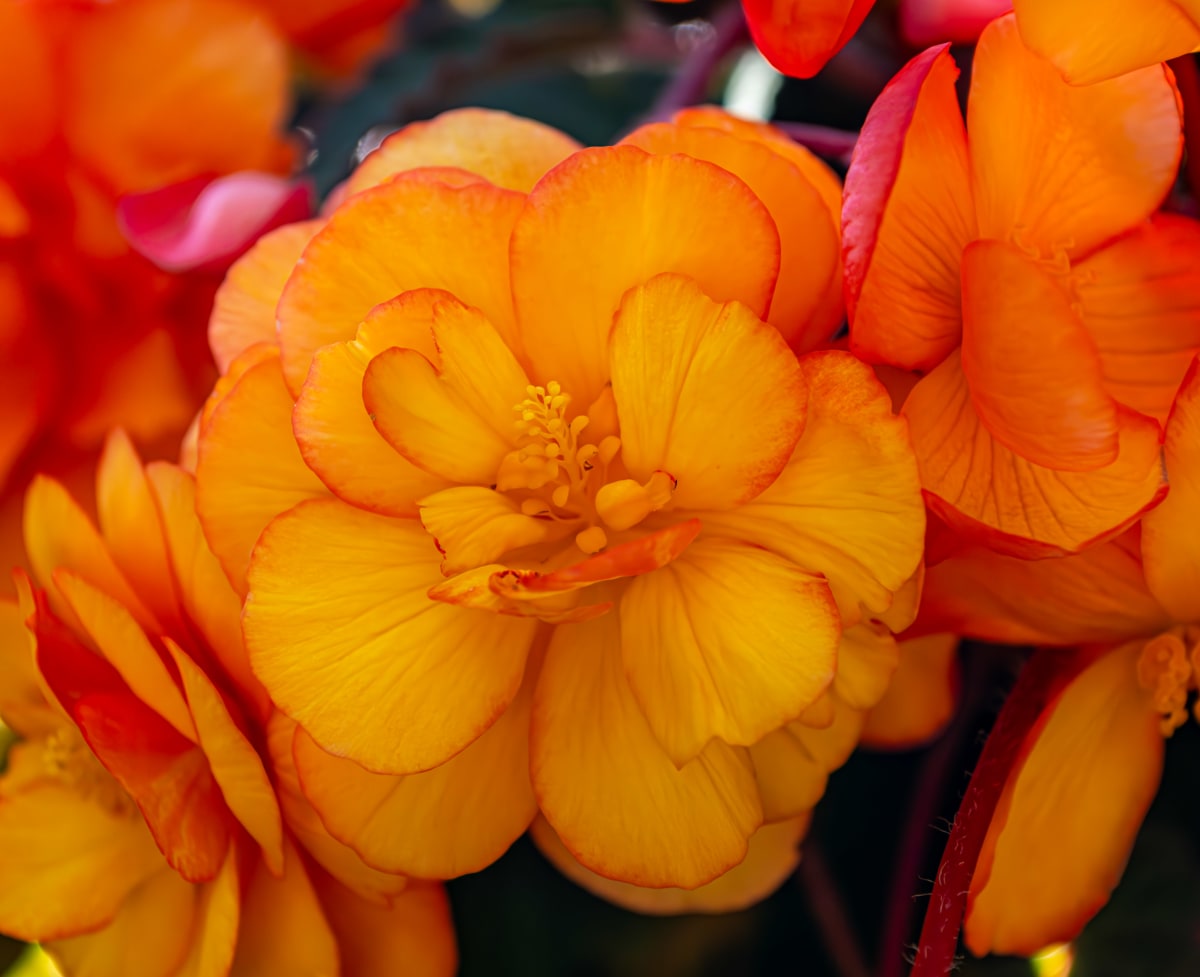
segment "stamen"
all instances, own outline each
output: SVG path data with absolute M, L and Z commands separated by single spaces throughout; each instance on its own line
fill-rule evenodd
M 1162 715 L 1160 730 L 1164 736 L 1171 736 L 1187 719 L 1187 701 L 1190 689 L 1196 682 L 1186 646 L 1181 635 L 1173 631 L 1161 634 L 1150 641 L 1143 647 L 1137 663 L 1137 676 L 1140 687 L 1151 693 L 1154 709 Z
M 135 812 L 133 801 L 120 785 L 102 765 L 84 741 L 80 733 L 72 727 L 63 727 L 50 734 L 43 743 L 42 763 L 46 774 L 58 780 L 83 797 L 96 802 L 115 815 L 132 816 Z

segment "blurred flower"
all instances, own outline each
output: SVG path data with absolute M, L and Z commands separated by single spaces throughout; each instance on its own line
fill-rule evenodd
M 455 955 L 446 903 L 440 888 L 374 872 L 320 829 L 318 819 L 276 769 L 279 795 L 263 761 L 272 707 L 249 670 L 239 633 L 239 601 L 206 547 L 195 516 L 191 475 L 163 462 L 143 468 L 127 437 L 110 437 L 96 480 L 100 530 L 57 482 L 39 476 L 30 487 L 24 518 L 34 580 L 18 572 L 19 605 L 0 603 L 0 650 L 4 674 L 0 712 L 21 737 L 0 780 L 0 930 L 23 939 L 42 941 L 67 975 L 165 977 L 169 974 L 374 974 L 385 959 L 390 973 L 452 974 Z
M 924 518 L 906 432 L 872 373 L 845 352 L 815 352 L 841 320 L 836 180 L 823 164 L 772 129 L 701 109 L 635 131 L 620 146 L 581 150 L 558 131 L 498 113 L 465 110 L 401 130 L 362 163 L 330 217 L 269 234 L 232 269 L 218 299 L 210 336 L 224 375 L 199 420 L 197 505 L 207 535 L 232 582 L 248 593 L 243 624 L 255 669 L 281 709 L 298 722 L 293 747 L 300 783 L 332 833 L 377 869 L 442 878 L 484 868 L 542 813 L 537 839 L 572 871 L 660 889 L 679 908 L 722 908 L 761 896 L 795 863 L 794 842 L 830 771 L 844 761 L 896 664 L 894 629 L 913 617 Z M 683 897 L 741 862 L 756 850 L 748 869 L 724 888 Z M 792 823 L 755 835 L 764 822 Z
M 1187 721 L 1191 696 L 1200 686 L 1200 540 L 1195 521 L 1200 505 L 1200 367 L 1193 363 L 1166 424 L 1165 462 L 1171 489 L 1164 502 L 1142 518 L 1141 525 L 1116 540 L 1063 559 L 1028 562 L 976 549 L 930 568 L 919 629 L 948 629 L 986 640 L 1057 646 L 1082 645 L 1088 664 L 1060 695 L 1027 739 L 1022 758 L 1006 786 L 972 883 L 966 926 L 967 943 L 974 952 L 1033 953 L 1051 943 L 1072 939 L 1105 902 L 1121 875 L 1139 827 L 1157 789 L 1162 768 L 1164 739 Z
M 1025 49 L 1010 15 L 985 29 L 976 52 L 968 110 L 969 147 L 953 84 L 958 71 L 944 47 L 916 57 L 889 85 L 868 116 L 847 177 L 843 222 L 851 350 L 870 360 L 923 374 L 904 402 L 929 506 L 955 532 L 1010 554 L 1031 557 L 1072 553 L 1121 531 L 1161 498 L 1160 424 L 1200 339 L 1200 225 L 1184 218 L 1153 214 L 1175 178 L 1182 142 L 1178 102 L 1169 72 L 1159 65 L 1089 88 L 1070 88 L 1049 63 Z
M 900 30 L 906 42 L 921 47 L 941 42 L 974 43 L 988 22 L 1013 10 L 1013 0 L 901 0 L 899 12 Z
M 1013 4 L 1022 36 L 1030 48 L 1052 61 L 1072 84 L 1085 85 L 1111 78 L 1200 50 L 1200 3 L 1195 0 L 1161 0 L 1139 7 L 1136 16 L 1131 18 L 1129 8 L 1118 0 L 1105 0 L 1099 3 L 1080 0 L 1014 0 Z

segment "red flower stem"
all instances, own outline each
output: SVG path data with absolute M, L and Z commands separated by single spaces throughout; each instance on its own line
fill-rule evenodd
M 690 53 L 674 77 L 661 93 L 646 116 L 648 122 L 666 121 L 678 110 L 704 101 L 712 78 L 724 60 L 732 51 L 748 42 L 750 33 L 740 3 L 735 0 L 716 13 L 712 20 L 713 36 Z
M 1024 742 L 1050 703 L 1085 664 L 1084 655 L 1056 648 L 1036 651 L 1023 668 L 990 733 L 959 808 L 939 866 L 910 977 L 946 977 L 952 972 L 971 882 L 991 822 L 1004 787 L 1022 753 Z
M 858 137 L 857 133 L 823 126 L 804 123 L 783 121 L 773 121 L 772 125 L 786 134 L 794 141 L 805 147 L 818 155 L 848 163 Z
M 1189 187 L 1194 198 L 1200 198 L 1200 72 L 1194 55 L 1187 54 L 1169 61 L 1169 65 L 1175 74 L 1176 82 L 1184 108 L 1183 116 L 1186 153 L 1186 170 Z

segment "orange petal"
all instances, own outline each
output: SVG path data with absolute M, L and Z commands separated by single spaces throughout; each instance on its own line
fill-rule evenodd
M 1196 515 L 1200 510 L 1200 363 L 1194 360 L 1172 408 L 1165 435 L 1165 461 L 1170 490 L 1163 502 L 1143 517 L 1142 538 L 1147 583 L 1155 596 L 1178 622 L 1200 622 L 1200 543 L 1196 529 Z
M 807 78 L 817 74 L 826 63 L 855 33 L 874 4 L 874 0 L 744 0 L 744 9 L 755 44 L 770 63 L 783 73 L 794 77 Z
M 1058 471 L 1092 471 L 1114 463 L 1118 451 L 1117 406 L 1103 385 L 1102 368 L 1093 342 L 1072 308 L 1071 298 L 1048 269 L 1035 263 L 1014 247 L 999 241 L 976 241 L 964 251 L 962 269 L 964 327 L 961 360 L 976 414 L 994 440 L 1026 461 Z
M 1005 556 L 980 548 L 969 549 L 928 569 L 916 631 L 923 633 L 949 631 L 983 640 L 1014 644 L 1069 645 L 1117 641 L 1154 633 L 1171 625 L 1171 618 L 1148 591 L 1133 533 L 1060 559 L 1032 561 Z
M 240 593 L 245 591 L 245 575 L 251 551 L 263 527 L 277 514 L 304 500 L 328 495 L 323 484 L 302 461 L 291 428 L 292 401 L 282 381 L 278 359 L 270 359 L 249 369 L 213 412 L 208 424 L 201 434 L 197 470 L 196 509 L 209 544 L 234 588 Z
M 305 250 L 303 260 L 287 284 L 277 310 L 284 371 L 289 389 L 298 395 L 316 350 L 329 343 L 351 340 L 358 325 L 374 306 L 406 291 L 427 287 L 444 289 L 485 314 L 507 340 L 514 334 L 508 255 L 509 237 L 525 196 L 482 182 L 450 184 L 442 170 L 415 171 L 356 195 L 341 205 Z
M 748 501 L 768 486 L 784 467 L 804 427 L 804 407 L 808 392 L 796 359 L 778 333 L 739 303 L 716 304 L 690 279 L 675 275 L 661 275 L 626 294 L 616 315 L 611 334 L 612 389 L 620 422 L 622 459 L 633 478 L 644 482 L 656 471 L 666 471 L 678 484 L 671 498 L 678 507 L 723 509 Z
M 977 46 L 968 109 L 972 164 L 981 238 L 1010 239 L 1046 258 L 1064 253 L 1079 257 L 1148 217 L 1156 209 L 1174 181 L 1183 145 L 1177 92 L 1160 64 L 1087 87 L 1070 87 L 1050 64 L 1023 45 L 1012 15 L 993 21 L 984 31 Z
M 1112 78 L 1177 57 L 1200 48 L 1200 25 L 1195 18 L 1199 12 L 1176 0 L 1150 0 L 1138 7 L 1138 17 L 1130 18 L 1124 0 L 1059 0 L 1050 4 L 1037 0 L 1013 0 L 1022 39 L 1031 49 L 1053 62 L 1071 84 L 1086 85 Z
M 603 877 L 582 866 L 570 853 L 544 818 L 535 819 L 530 834 L 544 856 L 565 875 L 591 893 L 629 910 L 649 915 L 672 915 L 690 913 L 724 913 L 744 909 L 771 895 L 791 875 L 800 859 L 800 842 L 808 828 L 810 817 L 802 816 L 759 828 L 751 837 L 745 860 L 711 882 L 692 890 L 673 887 L 647 888 Z
M 327 921 L 312 882 L 296 849 L 288 842 L 281 877 L 272 873 L 262 861 L 254 867 L 244 890 L 236 953 L 228 977 L 261 977 L 272 974 L 321 975 L 338 973 L 338 950 L 335 937 Z
M 832 216 L 820 189 L 811 183 L 804 172 L 762 140 L 748 140 L 708 127 L 659 123 L 642 126 L 621 141 L 659 155 L 680 153 L 713 163 L 741 178 L 768 208 L 778 228 L 781 248 L 779 278 L 766 320 L 777 327 L 789 344 L 806 349 L 830 338 L 837 325 L 824 310 L 825 295 L 840 270 L 840 243 L 836 219 Z
M 60 723 L 60 717 L 46 701 L 50 696 L 43 692 L 44 682 L 36 666 L 33 635 L 27 624 L 30 613 L 18 603 L 0 600 L 0 715 L 3 721 L 23 737 L 31 737 L 43 732 L 52 732 Z
M 180 674 L 190 711 L 195 720 L 200 746 L 229 809 L 260 847 L 265 865 L 277 876 L 283 870 L 284 848 L 282 821 L 274 790 L 256 750 L 238 726 L 221 692 L 190 658 L 168 638 L 166 643 Z
M 1159 717 L 1137 680 L 1136 661 L 1142 642 L 1103 654 L 1067 687 L 1030 735 L 1024 758 L 1007 783 L 984 844 L 969 894 L 965 931 L 966 944 L 976 954 L 991 952 L 1029 956 L 1049 944 L 1071 940 L 1105 902 L 1119 879 L 1141 822 L 1158 788 L 1163 758 L 1163 738 L 1158 729 Z
M 621 655 L 629 685 L 655 737 L 679 767 L 692 760 L 715 738 L 735 746 L 748 746 L 782 724 L 796 718 L 832 681 L 840 629 L 837 608 L 826 581 L 757 546 L 729 539 L 701 539 L 665 569 L 631 580 L 620 601 Z
M 767 209 L 743 181 L 713 164 L 683 156 L 652 156 L 630 145 L 583 150 L 555 168 L 534 189 L 512 232 L 512 291 L 523 343 L 538 384 L 556 379 L 579 406 L 593 403 L 609 376 L 608 339 L 613 317 L 626 290 L 660 273 L 673 272 L 691 277 L 713 301 L 740 300 L 761 318 L 769 307 L 779 267 L 779 234 Z
M 418 499 L 445 486 L 445 481 L 417 468 L 387 443 L 373 424 L 363 400 L 363 379 L 371 359 L 392 346 L 417 350 L 433 362 L 440 360 L 433 339 L 434 306 L 441 302 L 456 303 L 452 296 L 441 290 L 421 289 L 407 292 L 374 308 L 360 326 L 354 341 L 332 344 L 317 351 L 293 413 L 293 429 L 304 461 L 338 497 L 358 507 L 388 515 L 416 515 Z
M 390 519 L 351 508 L 336 500 L 315 500 L 297 506 L 268 525 L 255 549 L 243 625 L 252 664 L 280 709 L 300 723 L 325 748 L 380 773 L 409 773 L 432 768 L 466 747 L 503 714 L 518 690 L 536 623 L 432 601 L 426 591 L 441 578 L 434 543 L 415 520 Z
M 1085 473 L 1061 472 L 1036 465 L 1012 453 L 992 437 L 975 412 L 957 352 L 915 385 L 904 406 L 928 501 L 933 511 L 959 533 L 1001 552 L 1029 558 L 1074 552 L 1119 533 L 1159 500 L 1165 488 L 1160 455 L 1160 431 L 1155 421 L 1121 407 L 1119 411 L 1119 451 L 1116 461 L 1103 468 Z
M 353 850 L 332 837 L 302 791 L 293 756 L 293 741 L 299 727 L 280 712 L 274 712 L 266 725 L 267 745 L 280 806 L 289 832 L 317 863 L 342 885 L 374 903 L 386 905 L 409 885 L 408 879 L 402 876 L 381 872 L 366 865 Z
M 906 748 L 924 743 L 940 734 L 953 715 L 956 703 L 958 635 L 953 634 L 936 634 L 899 642 L 899 663 L 887 692 L 869 714 L 863 733 L 863 744 L 876 748 Z
M 112 921 L 99 931 L 50 943 L 45 948 L 63 973 L 83 975 L 134 977 L 159 977 L 177 972 L 187 953 L 191 939 L 196 900 L 196 888 L 164 865 L 162 870 L 150 876 L 127 896 Z
M 585 867 L 606 877 L 645 886 L 693 888 L 711 881 L 746 858 L 748 839 L 763 820 L 751 766 L 745 752 L 716 741 L 680 770 L 657 742 L 626 681 L 620 661 L 618 616 L 610 614 L 585 624 L 560 625 L 555 629 L 535 695 L 531 731 L 531 773 L 541 809 L 571 854 Z
M 1100 355 L 1106 389 L 1119 401 L 1164 423 L 1181 381 L 1200 344 L 1200 222 L 1162 212 L 1076 265 L 1073 280 L 1082 319 Z
M 523 514 L 517 502 L 510 496 L 479 486 L 456 486 L 435 493 L 420 501 L 420 519 L 426 530 L 434 539 L 438 549 L 444 556 L 440 569 L 447 577 L 487 564 L 493 564 L 511 550 L 549 540 L 563 538 L 572 528 L 570 523 L 563 524 Z
M 433 306 L 433 334 L 440 358 L 436 364 L 414 349 L 392 348 L 373 357 L 362 380 L 362 400 L 382 437 L 409 462 L 436 476 L 457 483 L 494 484 L 501 461 L 515 446 L 517 438 L 513 405 L 520 401 L 530 381 L 495 327 L 480 312 L 449 299 Z
M 199 887 L 197 894 L 196 917 L 191 936 L 190 952 L 183 965 L 172 977 L 228 977 L 237 944 L 240 918 L 241 896 L 237 846 L 231 846 L 220 873 L 213 882 Z
M 140 817 L 128 810 L 112 810 L 98 796 L 88 797 L 61 784 L 46 782 L 4 799 L 0 807 L 0 925 L 5 933 L 29 941 L 58 939 L 94 930 L 111 922 L 128 895 L 142 882 L 163 866 L 162 858 Z
M 368 864 L 379 870 L 428 878 L 452 878 L 490 866 L 525 830 L 538 810 L 529 779 L 529 721 L 534 679 L 531 675 L 505 713 L 471 745 L 445 763 L 427 772 L 402 777 L 372 774 L 351 762 L 325 753 L 302 729 L 297 732 L 293 748 L 301 786 L 331 834 L 354 850 Z
M 310 240 L 324 224 L 320 219 L 280 227 L 265 234 L 229 270 L 215 297 L 209 325 L 209 343 L 218 368 L 223 373 L 227 372 L 234 358 L 256 343 L 277 343 L 276 308 L 286 283 Z
M 466 108 L 446 112 L 427 122 L 412 123 L 387 137 L 382 144 L 365 158 L 346 183 L 350 195 L 385 182 L 398 173 L 421 167 L 442 166 L 454 167 L 479 175 L 498 187 L 527 193 L 547 171 L 581 147 L 576 141 L 555 129 L 531 120 L 488 109 Z
M 64 98 L 67 139 L 74 153 L 102 172 L 119 192 L 146 190 L 202 174 L 274 168 L 279 153 L 278 136 L 287 112 L 287 55 L 282 40 L 263 15 L 236 5 L 200 3 L 123 4 L 88 11 L 74 23 L 63 64 L 67 71 Z
M 32 157 L 43 148 L 55 133 L 59 121 L 56 103 L 60 97 L 59 73 L 54 62 L 49 25 L 44 22 L 40 8 L 24 4 L 6 4 L 0 12 L 0 127 L 6 134 L 0 156 L 6 162 Z
M 919 54 L 888 84 L 870 111 L 855 148 L 846 180 L 843 219 L 847 310 L 851 327 L 851 351 L 872 362 L 884 362 L 907 369 L 929 370 L 957 346 L 961 332 L 960 259 L 966 244 L 977 236 L 964 126 L 954 87 L 959 72 L 945 45 Z
M 866 365 L 844 352 L 809 353 L 799 360 L 809 391 L 806 428 L 788 464 L 777 480 L 752 502 L 732 510 L 702 514 L 706 531 L 745 540 L 773 551 L 804 569 L 822 573 L 829 581 L 847 624 L 861 616 L 859 604 L 881 614 L 917 569 L 924 540 L 924 512 L 915 465 L 904 422 L 892 413 L 890 398 Z
M 377 977 L 381 960 L 403 961 L 405 977 L 455 977 L 458 960 L 450 907 L 443 887 L 439 884 L 416 882 L 398 895 L 387 908 L 367 903 L 337 886 L 326 883 L 321 892 L 329 922 L 337 937 L 342 977 Z

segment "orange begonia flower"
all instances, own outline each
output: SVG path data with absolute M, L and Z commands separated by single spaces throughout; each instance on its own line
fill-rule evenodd
M 1182 142 L 1179 108 L 1170 73 L 1160 65 L 1085 89 L 1068 87 L 1051 65 L 1024 48 L 1010 14 L 985 29 L 976 52 L 965 131 L 955 94 L 956 67 L 944 46 L 920 54 L 889 85 L 870 113 L 847 176 L 844 243 L 851 349 L 869 360 L 923 373 L 904 403 L 929 505 L 954 531 L 1010 554 L 1036 557 L 1074 552 L 1120 532 L 1162 497 L 1160 424 L 1200 339 L 1200 224 L 1184 218 L 1153 213 L 1175 178 Z
M 67 975 L 166 977 L 170 974 L 267 977 L 308 973 L 375 974 L 382 958 L 399 974 L 451 975 L 456 957 L 446 901 L 440 887 L 374 871 L 327 834 L 297 788 L 290 755 L 273 747 L 292 732 L 251 674 L 239 631 L 240 602 L 204 543 L 196 517 L 192 476 L 165 462 L 143 468 L 126 436 L 110 437 L 97 478 L 98 529 L 59 483 L 40 476 L 30 486 L 24 520 L 34 580 L 18 571 L 20 604 L 0 603 L 0 644 L 3 672 L 0 713 L 20 737 L 0 778 L 0 931 L 43 943 Z
M 1187 721 L 1189 696 L 1200 687 L 1200 537 L 1195 526 L 1200 506 L 1200 367 L 1192 364 L 1166 425 L 1165 456 L 1171 490 L 1162 504 L 1142 518 L 1141 526 L 1113 541 L 1063 559 L 1028 562 L 981 550 L 954 557 L 929 570 L 920 629 L 951 629 L 980 639 L 1059 646 L 1087 644 L 1090 663 L 1064 690 L 1030 734 L 998 805 L 971 887 L 966 924 L 967 944 L 973 951 L 1030 954 L 1051 943 L 1072 939 L 1106 900 L 1119 879 L 1141 823 L 1157 789 L 1163 762 L 1163 738 Z
M 808 153 L 773 130 L 702 109 L 635 131 L 619 146 L 582 150 L 559 132 L 499 113 L 465 110 L 403 129 L 366 160 L 330 217 L 269 234 L 231 270 L 215 309 L 211 341 L 225 374 L 199 419 L 197 511 L 230 580 L 247 594 L 243 624 L 254 668 L 280 709 L 296 721 L 293 748 L 300 783 L 331 832 L 377 869 L 441 878 L 483 868 L 542 814 L 535 838 L 575 878 L 637 908 L 673 911 L 742 905 L 775 886 L 794 862 L 794 843 L 831 770 L 845 761 L 897 662 L 892 629 L 912 620 L 924 522 L 905 426 L 869 369 L 844 352 L 807 352 L 827 340 L 839 321 L 838 181 Z
M 1079 85 L 1088 85 L 1156 64 L 1200 49 L 1200 2 L 1196 0 L 1149 0 L 1136 8 L 1136 16 L 1122 0 L 1012 0 L 1021 34 L 1028 46 L 1054 63 L 1069 82 Z

